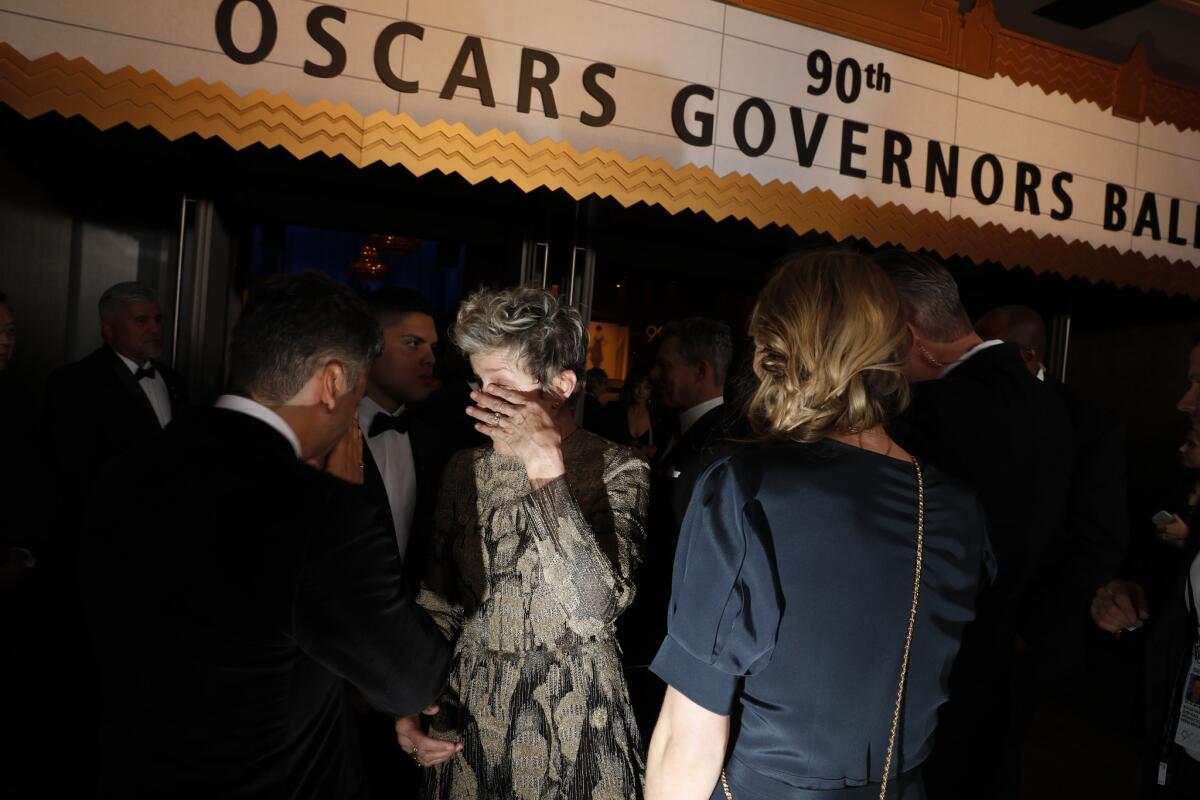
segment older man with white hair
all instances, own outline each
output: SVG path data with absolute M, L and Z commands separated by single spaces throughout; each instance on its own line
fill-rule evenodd
M 149 287 L 133 281 L 113 285 L 102 294 L 98 306 L 103 345 L 88 356 L 53 373 L 47 385 L 47 428 L 65 500 L 83 501 L 99 471 L 108 461 L 157 434 L 175 418 L 186 404 L 186 391 L 181 376 L 159 361 L 163 346 L 163 316 L 156 293 Z

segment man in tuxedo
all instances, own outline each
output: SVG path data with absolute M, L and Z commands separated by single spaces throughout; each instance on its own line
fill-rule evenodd
M 98 305 L 102 346 L 81 360 L 58 369 L 48 378 L 43 409 L 42 448 L 38 456 L 50 478 L 43 488 L 50 506 L 51 530 L 39 549 L 36 571 L 36 642 L 30 649 L 35 677 L 31 691 L 43 704 L 30 727 L 30 739 L 42 742 L 40 749 L 77 765 L 72 771 L 49 771 L 50 779 L 69 783 L 61 789 L 69 794 L 94 781 L 96 762 L 94 737 L 89 734 L 64 742 L 57 728 L 66 717 L 76 718 L 85 731 L 95 720 L 97 703 L 95 680 L 79 598 L 76 570 L 79 538 L 85 505 L 100 471 L 114 458 L 162 435 L 162 430 L 186 407 L 186 390 L 180 376 L 158 361 L 163 349 L 163 316 L 155 291 L 139 282 L 114 284 L 102 293 Z M 145 496 L 139 491 L 126 500 L 136 505 Z
M 413 406 L 425 402 L 439 385 L 433 373 L 439 339 L 431 306 L 420 293 L 412 289 L 388 287 L 373 291 L 367 298 L 368 309 L 382 330 L 383 349 L 367 373 L 366 393 L 358 405 L 358 420 L 363 441 L 364 489 L 379 513 L 381 525 L 390 533 L 403 566 L 410 593 L 418 592 L 426 564 L 438 488 L 449 451 L 441 434 L 428 419 L 412 413 Z M 410 760 L 395 758 L 396 738 L 392 719 L 381 711 L 364 709 L 359 721 L 366 769 L 373 797 L 403 796 L 419 782 L 419 772 Z
M 1022 614 L 1032 591 L 1054 570 L 1066 536 L 1065 511 L 1071 475 L 1072 443 L 1070 419 L 1053 391 L 1030 375 L 1017 347 L 994 338 L 986 341 L 976 333 L 962 305 L 955 280 L 942 265 L 925 256 L 889 250 L 876 256 L 899 292 L 912 336 L 908 368 L 914 391 L 910 408 L 893 426 L 894 437 L 906 449 L 966 483 L 978 493 L 998 567 L 997 580 L 980 598 L 975 621 L 968 628 L 950 680 L 950 699 L 940 713 L 937 743 L 925 769 L 930 799 L 1015 797 L 1019 789 L 1020 729 L 1009 724 L 1015 653 L 1022 648 Z
M 82 544 L 81 583 L 103 683 L 101 797 L 356 798 L 367 796 L 343 682 L 351 683 L 374 706 L 403 719 L 430 705 L 444 687 L 451 652 L 437 628 L 410 598 L 392 538 L 363 496 L 361 437 L 352 423 L 379 340 L 379 328 L 354 292 L 317 273 L 271 277 L 256 289 L 234 329 L 229 357 L 230 393 L 108 465 L 96 484 Z M 412 757 L 426 764 L 448 759 L 459 746 L 410 736 Z
M 732 357 L 732 338 L 728 324 L 707 318 L 689 318 L 669 323 L 660 334 L 660 343 L 650 375 L 656 398 L 661 407 L 673 410 L 679 415 L 675 432 L 658 454 L 652 466 L 657 483 L 657 495 L 668 495 L 672 537 L 676 539 L 695 482 L 714 456 L 714 448 L 727 436 L 728 410 L 724 401 L 724 387 Z
M 1097 589 L 1119 571 L 1129 543 L 1124 426 L 1116 417 L 1054 377 L 1045 368 L 1046 335 L 1044 321 L 1033 309 L 1014 305 L 990 310 L 975 325 L 982 338 L 997 339 L 1017 345 L 1028 372 L 1053 390 L 1070 417 L 1073 439 L 1072 475 L 1067 504 L 1065 536 L 1058 541 L 1058 550 L 1047 558 L 1054 566 L 1032 588 L 1022 615 L 1022 629 L 1027 640 L 1037 640 L 1040 678 L 1060 679 L 1067 671 L 1081 667 L 1084 633 L 1090 625 L 1088 606 Z
M 438 431 L 427 420 L 408 413 L 414 404 L 423 403 L 439 387 L 433 373 L 439 339 L 431 306 L 416 290 L 390 287 L 377 290 L 367 297 L 367 307 L 382 329 L 384 349 L 368 371 L 366 392 L 358 407 L 358 417 L 364 443 L 365 488 L 368 495 L 384 513 L 385 523 L 392 533 L 412 591 L 416 591 L 423 577 L 438 486 L 449 454 Z
M 728 324 L 708 318 L 687 318 L 669 323 L 662 330 L 650 379 L 658 405 L 678 413 L 676 430 L 653 460 L 648 532 L 635 602 L 618 623 L 626 659 L 630 695 L 639 727 L 645 732 L 653 729 L 666 685 L 647 669 L 665 635 L 673 562 L 681 525 L 694 485 L 707 465 L 718 455 L 717 448 L 727 434 L 728 410 L 724 403 L 724 387 L 732 357 L 732 338 Z
M 96 475 L 108 461 L 143 442 L 156 437 L 184 408 L 188 399 L 181 376 L 157 360 L 163 349 L 163 316 L 155 291 L 140 283 L 127 282 L 108 287 L 99 300 L 100 329 L 104 344 L 84 359 L 56 370 L 49 378 L 46 393 L 46 426 L 66 509 L 77 509 L 87 496 Z

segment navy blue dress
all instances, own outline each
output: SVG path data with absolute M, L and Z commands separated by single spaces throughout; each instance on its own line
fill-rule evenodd
M 714 462 L 697 485 L 684 521 L 675 563 L 667 636 L 651 668 L 662 679 L 702 707 L 733 718 L 726 769 L 735 800 L 876 797 L 882 776 L 912 594 L 917 520 L 917 485 L 913 464 L 829 440 L 815 445 L 779 444 L 748 450 Z M 946 699 L 949 672 L 981 585 L 994 572 L 980 507 L 969 488 L 922 462 L 926 491 L 925 559 L 919 611 L 913 640 L 904 710 L 892 773 L 897 797 L 921 796 L 915 770 L 930 752 L 939 707 Z M 719 784 L 713 797 L 725 797 Z

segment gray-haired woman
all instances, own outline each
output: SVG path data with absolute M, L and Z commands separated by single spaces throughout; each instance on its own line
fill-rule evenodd
M 426 796 L 442 799 L 491 798 L 629 798 L 642 796 L 643 758 L 614 635 L 614 622 L 634 597 L 633 579 L 643 541 L 649 478 L 648 467 L 630 451 L 575 427 L 571 405 L 588 353 L 587 330 L 578 313 L 543 290 L 522 288 L 475 293 L 460 309 L 452 337 L 468 357 L 481 384 L 468 411 L 494 446 L 459 452 L 448 465 L 437 512 L 432 558 L 419 600 L 456 644 L 456 657 L 434 735 L 460 739 L 463 747 L 427 773 Z

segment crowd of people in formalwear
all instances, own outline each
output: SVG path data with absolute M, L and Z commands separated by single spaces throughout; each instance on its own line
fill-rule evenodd
M 1156 525 L 1167 558 L 1123 574 L 1129 537 L 1121 421 L 1047 373 L 1045 324 L 1032 309 L 1007 305 L 971 322 L 950 272 L 929 256 L 894 250 L 867 255 L 836 251 L 786 258 L 764 286 L 748 323 L 753 359 L 735 380 L 734 333 L 724 321 L 691 317 L 667 323 L 653 341 L 653 361 L 626 375 L 619 399 L 604 405 L 609 376 L 588 365 L 588 327 L 578 311 L 538 287 L 481 290 L 467 298 L 446 330 L 419 292 L 389 287 L 363 295 L 316 272 L 274 276 L 253 288 L 230 337 L 226 391 L 210 406 L 191 405 L 183 379 L 162 361 L 163 317 L 155 292 L 137 282 L 114 285 L 98 301 L 103 347 L 52 374 L 41 397 L 8 379 L 17 333 L 14 305 L 0 294 L 0 436 L 3 440 L 0 551 L 6 761 L 26 766 L 1 779 L 18 798 L 55 784 L 107 798 L 306 798 L 804 800 L 1015 798 L 1021 795 L 1022 746 L 1039 705 L 1078 671 L 1089 627 L 1117 634 L 1148 626 L 1145 796 L 1200 797 L 1200 702 L 1189 694 L 1191 674 L 1200 686 L 1198 490 Z M 1200 344 L 1195 347 L 1181 408 L 1193 426 L 1181 450 L 1185 468 L 1200 471 Z M 446 345 L 469 363 L 474 380 L 458 392 L 435 375 Z M 464 422 L 450 431 L 446 406 Z

